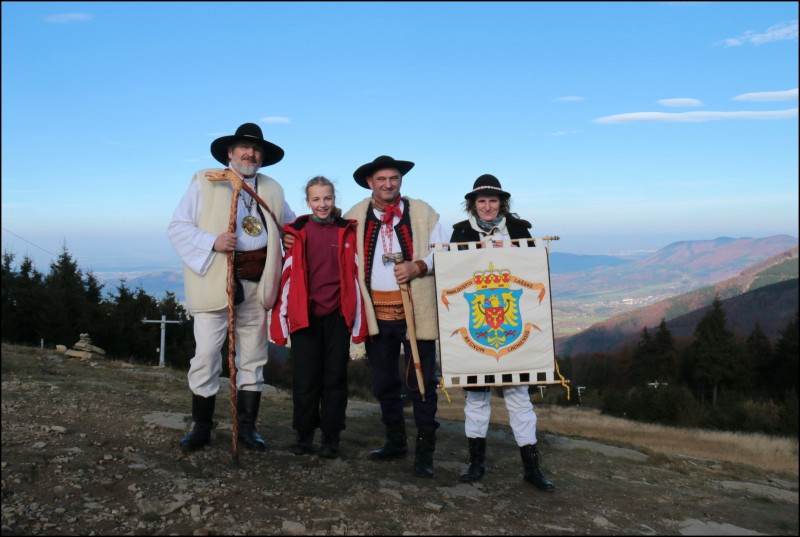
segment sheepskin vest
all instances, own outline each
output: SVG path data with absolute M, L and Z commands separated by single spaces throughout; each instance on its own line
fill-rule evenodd
M 216 253 L 208 272 L 202 276 L 184 266 L 184 278 L 187 304 L 191 312 L 205 312 L 223 309 L 228 306 L 227 283 L 228 255 Z M 222 171 L 218 169 L 200 170 L 193 179 L 200 182 L 202 205 L 200 211 L 198 227 L 204 231 L 218 235 L 227 231 L 230 215 L 233 190 L 231 184 L 223 181 L 215 182 L 209 181 L 204 174 L 208 171 Z M 271 309 L 277 297 L 282 261 L 282 248 L 279 230 L 271 216 L 261 208 L 268 234 L 267 259 L 258 286 L 258 302 L 267 309 Z M 257 194 L 266 202 L 280 223 L 283 219 L 284 195 L 282 187 L 273 179 L 266 175 L 258 173 Z
M 422 340 L 438 340 L 438 322 L 435 283 L 431 275 L 410 280 L 410 292 L 413 299 L 413 306 L 417 339 Z M 365 310 L 370 335 L 375 335 L 379 332 L 371 295 L 371 286 L 368 285 L 367 270 L 372 270 L 367 265 L 365 242 L 367 229 L 368 211 L 372 211 L 370 203 L 372 198 L 368 197 L 351 208 L 344 218 L 357 220 L 358 276 L 365 304 Z M 440 217 L 433 208 L 423 201 L 402 196 L 405 206 L 403 211 L 409 215 L 413 253 L 416 260 L 423 257 L 430 251 L 429 240 L 434 228 Z

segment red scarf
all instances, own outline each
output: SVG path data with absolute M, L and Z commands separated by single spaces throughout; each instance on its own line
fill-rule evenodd
M 398 218 L 402 218 L 402 213 L 399 207 L 400 198 L 399 194 L 394 204 L 388 204 L 390 203 L 383 204 L 373 197 L 371 201 L 372 207 L 383 213 L 382 222 L 385 225 L 392 225 L 395 214 Z

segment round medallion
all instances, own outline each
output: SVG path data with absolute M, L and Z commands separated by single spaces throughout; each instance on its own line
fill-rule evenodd
M 252 215 L 248 215 L 242 219 L 241 224 L 242 229 L 249 235 L 255 237 L 259 236 L 262 232 L 263 228 L 261 220 L 257 217 Z

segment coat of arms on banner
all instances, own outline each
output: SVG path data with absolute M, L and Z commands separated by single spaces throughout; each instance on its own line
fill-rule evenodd
M 539 247 L 486 248 L 434 253 L 435 259 L 442 374 L 446 385 L 504 385 L 554 383 L 555 358 L 553 340 L 551 303 L 549 293 L 549 272 L 546 249 Z
M 469 329 L 462 327 L 458 330 L 467 345 L 480 352 L 493 356 L 498 360 L 505 354 L 517 350 L 528 340 L 531 328 L 541 332 L 541 328 L 532 323 L 524 323 L 520 309 L 520 303 L 523 293 L 523 288 L 539 291 L 538 300 L 540 304 L 546 293 L 544 284 L 529 282 L 512 274 L 508 269 L 496 269 L 490 261 L 488 269 L 482 272 L 475 272 L 471 282 L 476 292 L 461 294 L 469 305 L 470 316 L 468 322 Z M 449 307 L 446 295 L 459 292 L 446 290 L 442 294 L 442 301 Z M 511 283 L 522 285 L 522 289 L 511 289 Z

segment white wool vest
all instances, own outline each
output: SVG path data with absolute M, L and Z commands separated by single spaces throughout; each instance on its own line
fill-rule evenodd
M 187 304 L 191 312 L 203 312 L 223 309 L 228 307 L 227 282 L 227 254 L 216 253 L 208 271 L 202 277 L 184 265 L 184 279 Z M 198 172 L 192 180 L 200 181 L 202 205 L 200 210 L 198 228 L 217 235 L 228 231 L 233 191 L 232 185 L 228 181 L 211 182 L 205 176 L 206 171 L 222 171 L 218 169 L 206 169 Z M 260 304 L 270 310 L 276 301 L 281 271 L 282 253 L 279 229 L 269 213 L 262 208 L 268 234 L 267 255 L 265 266 L 258 285 L 258 297 Z M 280 223 L 283 219 L 284 197 L 283 189 L 273 178 L 258 173 L 257 192 L 275 215 Z
M 413 306 L 417 339 L 422 340 L 438 340 L 438 318 L 434 277 L 431 275 L 410 280 L 410 292 L 413 298 Z M 429 205 L 423 201 L 403 196 L 410 218 L 414 256 L 419 259 L 425 256 L 430 250 L 429 241 L 434 228 L 439 219 L 438 213 Z M 365 232 L 367 211 L 371 210 L 369 197 L 354 205 L 344 217 L 357 220 L 358 277 L 365 303 L 365 310 L 370 335 L 375 335 L 379 332 L 372 299 L 367 290 L 365 270 Z

